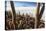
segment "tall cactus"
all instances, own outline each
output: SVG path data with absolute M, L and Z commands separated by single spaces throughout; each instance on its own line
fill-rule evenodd
M 13 15 L 12 17 L 14 18 L 12 18 L 15 25 L 14 29 L 16 29 L 16 13 L 13 1 L 10 1 L 12 11 Z
M 36 13 L 36 22 L 35 23 L 36 28 L 38 28 L 39 24 L 40 24 L 40 20 L 42 16 L 43 15 L 44 9 L 45 8 L 45 3 L 38 3 L 38 7 L 37 7 L 37 13 Z M 40 11 L 40 5 L 42 4 L 43 6 L 42 6 L 41 11 Z M 40 12 L 40 13 L 39 13 Z
M 39 14 L 40 4 L 41 3 L 38 3 L 37 10 L 35 21 L 35 26 L 33 27 L 37 28 L 37 23 Z
M 38 24 L 40 24 L 40 19 L 41 19 L 44 12 L 45 7 L 45 3 L 40 3 L 43 5 L 39 14 L 38 16 L 37 14 L 37 21 L 38 19 L 37 23 L 37 29 L 39 25 Z M 37 10 L 37 12 L 38 12 L 38 11 Z

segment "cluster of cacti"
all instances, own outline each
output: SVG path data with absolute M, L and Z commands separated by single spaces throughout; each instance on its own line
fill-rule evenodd
M 14 22 L 12 22 L 12 13 L 8 11 L 8 12 L 6 11 L 6 20 L 5 20 L 6 22 L 5 22 L 5 28 L 6 30 L 9 30 L 9 29 L 34 29 L 35 28 L 34 26 L 35 26 L 35 18 L 34 17 L 30 17 L 30 15 L 26 14 L 25 16 L 24 14 L 21 15 L 20 14 L 16 14 L 16 20 L 15 21 L 16 21 L 16 25 L 14 24 Z M 38 28 L 44 28 L 44 26 L 45 25 L 44 23 L 43 20 L 38 21 L 41 22 L 38 24 Z M 15 27 L 15 26 L 17 26 Z M 18 27 L 16 28 L 16 27 Z
M 12 12 L 12 13 L 9 11 L 5 11 L 5 29 L 8 30 L 13 30 L 18 29 L 16 30 L 23 29 L 31 29 L 40 28 L 44 28 L 45 26 L 44 20 L 41 20 L 44 10 L 45 6 L 45 3 L 39 3 L 38 4 L 36 16 L 36 18 L 35 18 L 31 16 L 30 17 L 31 13 L 29 16 L 26 12 L 26 15 L 22 14 L 22 16 L 19 11 L 19 14 L 17 14 L 15 9 L 13 1 L 10 1 Z M 40 9 L 41 4 L 43 5 L 41 9 L 41 12 Z M 40 14 L 39 12 L 40 10 Z

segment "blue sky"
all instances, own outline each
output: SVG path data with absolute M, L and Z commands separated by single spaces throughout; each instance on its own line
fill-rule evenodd
M 14 5 L 17 7 L 32 7 L 30 6 L 34 7 L 38 5 L 37 4 L 36 2 L 21 2 L 19 1 L 17 2 L 18 1 L 14 2 Z

